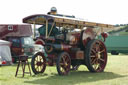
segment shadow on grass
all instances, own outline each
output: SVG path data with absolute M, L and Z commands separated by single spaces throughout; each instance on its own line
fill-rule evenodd
M 51 76 L 47 76 L 47 74 L 44 74 L 44 77 L 40 77 L 42 75 L 37 75 L 32 77 L 38 77 L 40 78 L 39 79 L 31 81 L 24 81 L 24 83 L 35 84 L 54 85 L 72 85 L 82 83 L 86 83 L 98 81 L 103 80 L 108 80 L 122 77 L 126 77 L 127 75 L 125 76 L 124 74 L 124 76 L 110 72 L 95 73 L 91 73 L 87 71 L 74 71 L 76 72 L 71 72 L 70 75 L 66 76 L 60 76 L 56 74 L 52 74 Z

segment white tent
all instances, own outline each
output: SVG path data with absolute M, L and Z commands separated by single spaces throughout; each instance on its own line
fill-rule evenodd
M 10 50 L 10 47 L 11 43 L 7 41 L 1 40 L 0 41 L 0 65 L 5 65 L 3 64 L 7 65 L 12 64 L 12 58 Z

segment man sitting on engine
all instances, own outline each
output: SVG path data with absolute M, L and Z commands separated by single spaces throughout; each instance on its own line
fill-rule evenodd
M 55 25 L 53 25 L 53 20 L 51 20 L 48 22 L 48 28 L 47 29 L 48 31 L 47 31 L 48 33 L 47 34 L 48 34 L 48 36 L 54 36 L 59 34 L 59 30 L 56 27 Z M 40 34 L 40 36 L 45 36 L 46 35 L 46 25 L 44 25 L 42 26 L 38 30 Z M 53 26 L 52 25 L 53 25 Z

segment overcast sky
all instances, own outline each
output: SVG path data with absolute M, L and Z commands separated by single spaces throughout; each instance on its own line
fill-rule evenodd
M 78 18 L 82 18 L 89 21 L 102 23 L 111 24 L 128 24 L 128 0 L 1 0 L 0 3 L 0 24 L 21 24 L 22 22 L 22 18 L 23 18 L 30 15 L 35 14 L 46 14 L 49 10 L 50 12 L 50 8 L 54 6 L 56 7 L 59 14 L 74 15 Z

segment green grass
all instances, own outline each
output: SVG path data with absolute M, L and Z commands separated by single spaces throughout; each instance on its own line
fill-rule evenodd
M 0 85 L 128 85 L 128 55 L 118 55 L 114 56 L 110 55 L 108 57 L 108 62 L 105 71 L 101 73 L 91 73 L 87 70 L 86 66 L 80 66 L 79 70 L 77 71 L 73 71 L 67 76 L 60 76 L 57 74 L 56 67 L 47 67 L 44 73 L 42 74 L 36 75 L 32 74 L 32 76 L 31 76 L 27 74 L 26 73 L 24 78 L 22 78 L 22 75 L 18 75 L 18 77 L 15 77 L 16 65 L 10 66 L 4 66 L 0 67 Z M 27 67 L 26 68 L 27 70 Z

